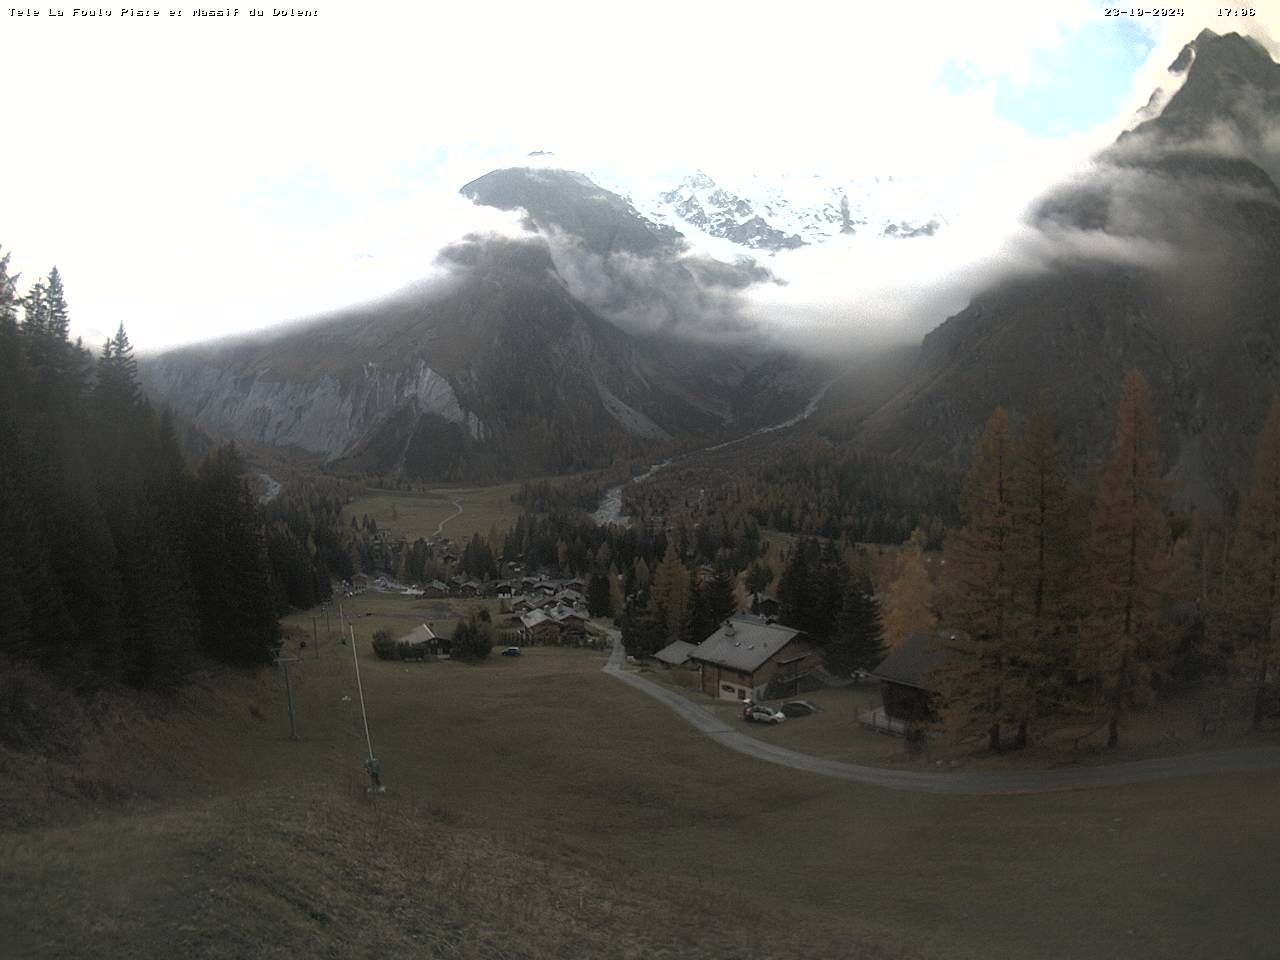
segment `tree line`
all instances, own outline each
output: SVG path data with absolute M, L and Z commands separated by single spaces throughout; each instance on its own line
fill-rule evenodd
M 1280 405 L 1273 410 L 1259 440 L 1251 487 L 1239 507 L 1220 569 L 1222 590 L 1210 596 L 1205 527 L 1171 509 L 1148 384 L 1136 369 L 1124 377 L 1109 456 L 1085 483 L 1076 483 L 1068 473 L 1066 452 L 1045 409 L 1036 410 L 1019 435 L 1004 408 L 995 409 L 977 446 L 961 497 L 962 523 L 947 532 L 935 610 L 921 614 L 925 621 L 940 617 L 946 661 L 936 677 L 940 720 L 956 737 L 983 736 L 994 751 L 1002 748 L 1001 728 L 1015 729 L 1015 743 L 1023 746 L 1033 725 L 1085 717 L 1105 727 L 1108 746 L 1117 746 L 1124 718 L 1157 698 L 1215 676 L 1237 679 L 1249 686 L 1254 727 L 1262 724 L 1275 672 L 1280 619 Z
M 20 295 L 7 252 L 0 260 L 0 480 L 0 641 L 7 656 L 42 665 L 84 691 L 112 682 L 159 689 L 179 684 L 198 651 L 236 664 L 269 661 L 280 640 L 267 547 L 256 506 L 243 481 L 240 459 L 231 445 L 215 449 L 194 470 L 187 464 L 170 414 L 156 411 L 141 395 L 133 350 L 122 324 L 96 356 L 69 337 L 70 314 L 62 279 L 56 267 Z

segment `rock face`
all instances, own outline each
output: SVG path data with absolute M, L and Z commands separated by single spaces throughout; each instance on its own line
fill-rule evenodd
M 576 174 L 549 176 L 547 171 L 499 171 L 464 188 L 479 201 L 525 209 L 535 231 L 526 240 L 471 236 L 440 253 L 450 277 L 436 287 L 236 345 L 179 350 L 143 364 L 141 374 L 147 390 L 202 425 L 231 436 L 318 452 L 340 469 L 424 479 L 470 480 L 562 472 L 597 467 L 674 439 L 710 437 L 781 419 L 803 407 L 819 377 L 800 361 L 749 347 L 733 336 L 733 293 L 768 274 L 743 264 L 725 264 L 688 256 L 679 235 L 644 220 L 627 203 Z
M 1213 507 L 1231 496 L 1246 474 L 1255 437 L 1280 386 L 1280 195 L 1274 178 L 1280 167 L 1280 69 L 1257 43 L 1234 35 L 1219 37 L 1206 31 L 1174 63 L 1187 80 L 1158 115 L 1128 132 L 1099 157 L 1092 174 L 1048 193 L 1032 215 L 1044 241 L 1055 253 L 1046 271 L 1007 280 L 988 290 L 924 339 L 912 383 L 863 421 L 856 434 L 870 448 L 907 457 L 965 463 L 991 410 L 999 403 L 1024 416 L 1043 398 L 1066 438 L 1086 462 L 1101 459 L 1109 445 L 1121 377 L 1130 366 L 1142 369 L 1152 386 L 1169 473 L 1181 501 Z
M 359 375 L 343 376 L 324 375 L 313 381 L 279 378 L 268 365 L 260 369 L 238 369 L 215 364 L 191 364 L 184 355 L 169 355 L 146 365 L 146 384 L 153 393 L 174 400 L 190 417 L 222 433 L 275 445 L 292 446 L 333 457 L 343 453 L 355 439 L 377 425 L 387 409 L 407 406 L 418 414 L 434 414 L 448 423 L 462 426 L 473 439 L 483 439 L 484 425 L 473 412 L 463 410 L 448 381 L 420 359 L 406 369 L 388 371 L 366 366 Z

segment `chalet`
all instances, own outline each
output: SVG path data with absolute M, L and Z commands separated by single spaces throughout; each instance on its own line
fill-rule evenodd
M 778 600 L 766 593 L 754 593 L 751 598 L 749 608 L 751 612 L 766 618 L 776 618 L 780 610 L 780 604 Z
M 432 598 L 441 598 L 449 596 L 450 592 L 448 584 L 438 579 L 433 579 L 423 587 L 425 597 Z
M 440 642 L 430 625 L 425 623 L 415 627 L 411 632 L 397 639 L 397 644 L 410 658 L 438 655 L 440 648 Z
M 558 642 L 562 626 L 542 610 L 532 610 L 520 616 L 520 638 L 523 643 L 530 644 L 542 644 Z
M 688 653 L 688 659 L 700 666 L 703 692 L 716 698 L 744 700 L 760 698 L 771 681 L 781 677 L 799 676 L 816 665 L 820 658 L 820 652 L 811 647 L 797 630 L 765 622 L 757 617 L 734 615 L 714 633 Z
M 584 605 L 584 598 L 581 592 L 569 589 L 564 589 L 555 595 L 554 599 L 556 603 L 563 606 L 576 608 Z
M 451 595 L 456 595 L 461 593 L 462 586 L 466 582 L 465 578 L 459 575 L 449 576 L 447 582 Z
M 653 659 L 661 666 L 669 669 L 688 665 L 690 653 L 695 649 L 695 645 L 685 641 L 677 640 L 653 654 Z
M 547 616 L 559 625 L 562 636 L 585 635 L 588 619 L 585 614 L 572 608 L 568 608 L 561 606 L 546 609 Z
M 460 584 L 459 589 L 459 594 L 464 597 L 475 597 L 480 596 L 483 590 L 483 583 L 473 579 L 467 580 Z
M 581 595 L 585 588 L 585 583 L 579 578 L 572 578 L 561 582 L 560 586 L 563 590 L 574 591 Z
M 880 681 L 883 713 L 890 720 L 909 724 L 928 720 L 932 715 L 932 701 L 937 692 L 937 685 L 932 675 L 949 659 L 948 641 L 958 636 L 956 631 L 919 632 L 910 634 L 901 641 L 869 675 Z

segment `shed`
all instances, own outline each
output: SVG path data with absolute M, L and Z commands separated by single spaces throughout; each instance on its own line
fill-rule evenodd
M 885 714 L 892 719 L 916 722 L 928 719 L 932 714 L 932 700 L 937 692 L 937 686 L 932 674 L 945 665 L 951 654 L 947 641 L 966 635 L 952 630 L 912 633 L 902 640 L 869 675 L 881 681 L 882 702 Z
M 681 640 L 677 640 L 653 654 L 653 658 L 665 667 L 674 668 L 688 663 L 690 654 L 695 648 L 694 644 Z

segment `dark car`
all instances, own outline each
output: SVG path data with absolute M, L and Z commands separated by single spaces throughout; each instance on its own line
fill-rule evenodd
M 517 646 L 507 646 L 501 653 L 501 655 L 514 657 L 521 656 L 522 650 Z
M 819 707 L 815 704 L 809 701 L 803 700 L 791 700 L 783 703 L 781 707 L 783 714 L 789 717 L 798 717 L 811 715 L 819 711 Z

